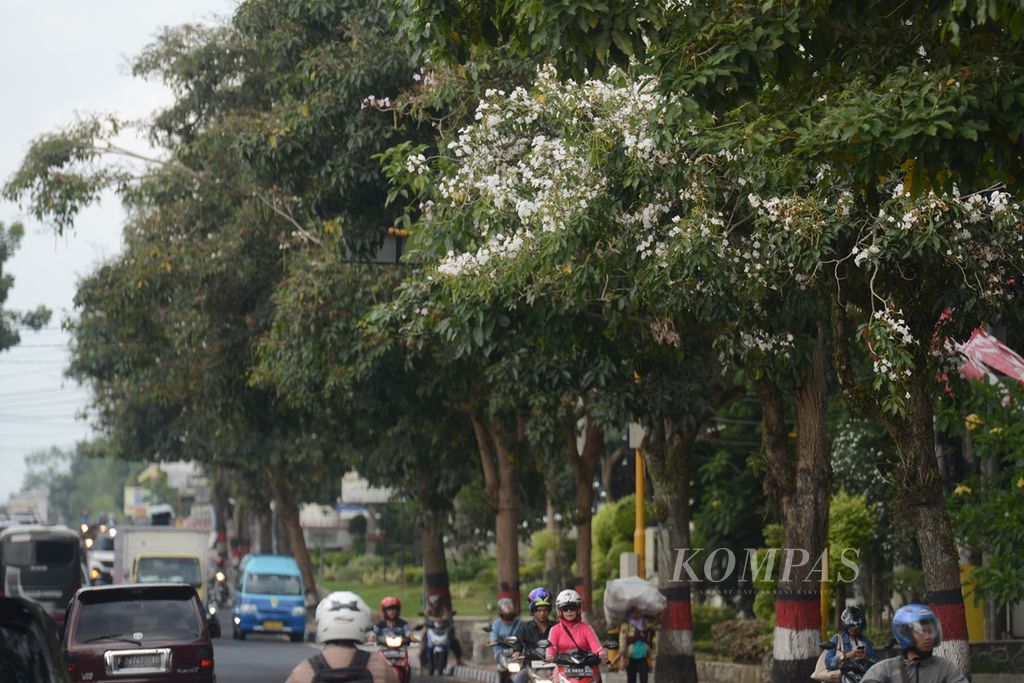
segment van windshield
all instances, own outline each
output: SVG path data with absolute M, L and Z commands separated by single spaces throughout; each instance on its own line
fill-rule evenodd
M 253 573 L 248 575 L 246 592 L 253 594 L 280 595 L 301 595 L 301 581 L 298 576 L 274 574 L 257 574 Z
M 197 587 L 201 586 L 199 562 L 197 558 L 191 557 L 174 558 L 170 557 L 143 557 L 138 560 L 136 574 L 138 583 L 184 583 Z

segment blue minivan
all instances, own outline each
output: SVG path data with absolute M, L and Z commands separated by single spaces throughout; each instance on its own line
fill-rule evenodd
M 305 633 L 306 611 L 304 599 L 305 592 L 299 566 L 293 557 L 278 555 L 248 555 L 241 562 L 235 587 L 232 605 L 233 627 L 233 637 L 243 641 L 249 633 L 288 634 L 293 643 L 302 641 Z

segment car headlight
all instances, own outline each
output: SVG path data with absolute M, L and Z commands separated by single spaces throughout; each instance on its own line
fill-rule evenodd
M 291 609 L 291 615 L 296 617 L 305 615 L 306 611 L 305 607 L 301 606 L 296 606 Z
M 389 635 L 385 637 L 385 642 L 388 648 L 396 648 L 401 647 L 403 640 L 404 639 L 400 636 Z
M 247 603 L 242 603 L 238 609 L 239 613 L 244 614 L 255 614 L 259 611 L 255 604 Z
M 511 661 L 507 663 L 507 669 L 509 673 L 519 673 L 521 669 L 521 664 L 517 661 Z

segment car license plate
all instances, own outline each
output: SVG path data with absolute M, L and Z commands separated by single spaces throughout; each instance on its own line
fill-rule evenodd
M 118 671 L 145 669 L 149 670 L 162 668 L 161 656 L 158 654 L 149 654 L 143 655 L 139 655 L 123 655 L 118 657 L 117 666 Z
M 284 625 L 283 621 L 265 621 L 263 625 L 265 629 L 272 630 L 279 630 L 283 629 Z
M 592 667 L 582 666 L 566 666 L 563 671 L 566 676 L 574 678 L 591 678 L 593 675 L 593 671 Z

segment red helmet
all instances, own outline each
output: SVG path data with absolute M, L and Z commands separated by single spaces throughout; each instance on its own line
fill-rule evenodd
M 380 608 L 382 616 L 386 617 L 386 609 L 390 607 L 394 607 L 400 612 L 401 608 L 401 604 L 398 598 L 393 596 L 385 596 L 380 603 Z

